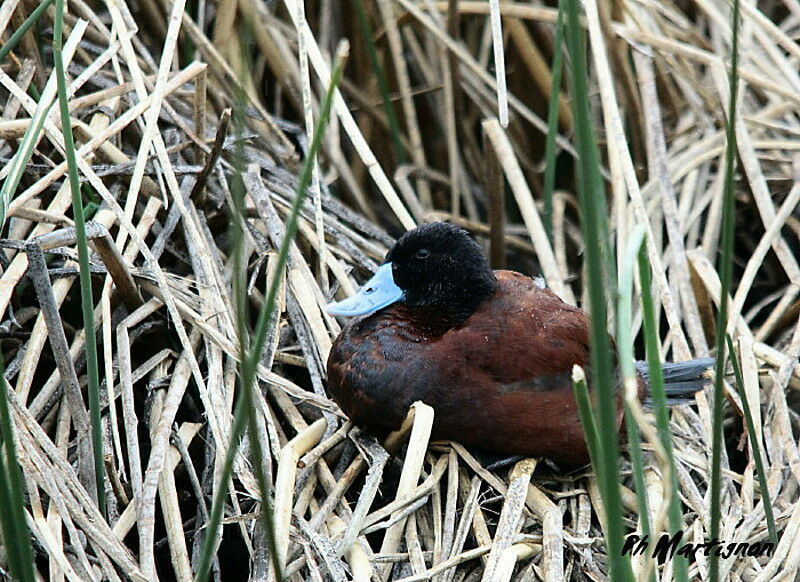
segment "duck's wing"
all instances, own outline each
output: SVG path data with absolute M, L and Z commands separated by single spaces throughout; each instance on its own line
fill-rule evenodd
M 456 440 L 494 451 L 546 457 L 578 464 L 587 462 L 588 456 L 572 387 L 572 368 L 577 364 L 587 368 L 589 361 L 589 322 L 585 312 L 564 302 L 550 291 L 539 287 L 530 279 L 518 273 L 497 272 L 499 285 L 495 296 L 484 304 L 460 327 L 449 332 L 437 342 L 432 356 L 437 363 L 437 382 L 426 382 L 438 388 L 426 395 L 436 410 L 435 433 L 436 438 Z
M 589 321 L 586 312 L 563 301 L 551 291 L 537 286 L 533 280 L 518 273 L 498 270 L 498 289 L 494 297 L 485 303 L 459 328 L 444 338 L 440 349 L 444 352 L 456 352 L 454 344 L 459 345 L 464 358 L 463 364 L 484 374 L 508 391 L 528 390 L 539 391 L 555 389 L 571 389 L 571 373 L 574 365 L 589 366 Z

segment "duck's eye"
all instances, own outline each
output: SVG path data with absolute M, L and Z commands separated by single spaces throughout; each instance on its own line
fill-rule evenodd
M 430 253 L 429 249 L 423 248 L 417 251 L 414 256 L 418 259 L 425 259 L 429 257 Z

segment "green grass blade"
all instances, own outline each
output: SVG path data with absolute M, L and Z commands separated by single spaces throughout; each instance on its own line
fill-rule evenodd
M 632 471 L 642 532 L 646 536 L 650 536 L 652 530 L 650 522 L 646 484 L 644 476 L 644 464 L 641 449 L 641 445 L 642 441 L 639 429 L 629 405 L 625 401 L 625 419 L 626 429 L 629 445 L 629 453 L 631 457 Z M 654 573 L 651 572 L 650 580 L 654 580 Z
M 62 55 L 64 0 L 56 0 L 53 47 L 55 71 L 58 89 L 58 97 L 68 170 L 79 259 L 80 282 L 83 320 L 85 332 L 86 357 L 88 384 L 87 388 L 90 412 L 91 429 L 98 507 L 103 515 L 106 516 L 106 501 L 105 497 L 101 410 L 100 405 L 100 385 L 94 317 L 94 306 L 87 237 L 86 236 L 84 212 L 67 96 L 67 86 Z
M 672 434 L 669 424 L 669 413 L 659 346 L 658 322 L 656 316 L 652 293 L 652 278 L 646 244 L 640 248 L 638 256 L 643 314 L 643 328 L 648 368 L 648 381 L 658 433 L 665 452 L 670 473 L 671 491 L 667 516 L 671 535 L 682 529 L 682 518 L 677 475 L 673 452 Z M 688 564 L 686 559 L 676 555 L 673 559 L 674 565 L 674 578 L 680 582 L 688 581 Z
M 738 89 L 739 31 L 740 9 L 739 0 L 734 0 L 732 15 L 732 44 L 731 67 L 729 76 L 730 86 L 728 113 L 726 128 L 726 163 L 723 193 L 721 236 L 721 243 L 718 270 L 720 277 L 720 301 L 716 324 L 716 355 L 712 425 L 713 434 L 712 441 L 710 512 L 710 539 L 718 539 L 720 531 L 721 503 L 721 456 L 723 444 L 723 378 L 725 373 L 726 355 L 726 346 L 725 337 L 728 320 L 728 297 L 732 281 L 735 208 L 734 190 L 737 155 L 737 145 L 735 129 Z M 709 580 L 715 582 L 719 579 L 719 564 L 718 557 L 712 553 L 709 560 Z
M 578 373 L 574 368 L 572 377 L 573 383 L 573 388 L 586 439 L 587 446 L 593 465 L 598 464 L 599 454 L 599 435 L 597 429 L 597 425 L 590 399 L 584 371 L 581 367 Z
M 645 240 L 646 230 L 642 224 L 636 226 L 630 236 L 620 272 L 618 288 L 617 326 L 617 338 L 618 360 L 623 391 L 631 381 L 635 386 L 638 382 L 634 359 L 633 339 L 631 334 L 632 326 L 632 308 L 633 276 L 637 255 Z M 651 531 L 644 475 L 644 467 L 641 449 L 641 435 L 635 419 L 626 399 L 623 399 L 625 403 L 625 419 L 638 505 L 643 534 L 649 536 Z M 654 572 L 650 578 L 654 580 Z
M 581 226 L 584 238 L 591 327 L 590 331 L 592 387 L 596 392 L 598 404 L 599 462 L 594 465 L 607 516 L 606 540 L 610 578 L 615 581 L 633 580 L 629 557 L 621 555 L 624 528 L 618 469 L 619 453 L 614 374 L 610 344 L 606 327 L 607 317 L 606 297 L 611 291 L 614 279 L 610 261 L 612 254 L 609 244 L 607 211 L 602 178 L 599 171 L 599 151 L 590 113 L 584 32 L 579 20 L 579 0 L 564 0 L 566 13 L 565 36 L 569 54 L 573 112 L 578 158 L 578 194 L 581 213 Z
M 47 106 L 38 108 L 31 120 L 10 163 L 10 169 L 0 189 L 0 233 L 4 228 L 7 216 L 7 210 L 13 194 L 16 190 L 31 158 L 46 118 L 49 114 L 52 103 Z
M 215 494 L 205 531 L 205 537 L 203 541 L 200 557 L 195 575 L 195 582 L 207 581 L 216 545 L 216 538 L 221 520 L 226 498 L 228 491 L 228 484 L 232 474 L 233 464 L 238 446 L 238 442 L 242 435 L 248 418 L 245 412 L 244 400 L 240 398 L 235 408 L 230 433 L 230 440 L 223 465 L 219 487 Z
M 258 419 L 256 371 L 261 350 L 251 351 L 251 340 L 248 328 L 248 310 L 247 275 L 244 263 L 244 236 L 242 221 L 246 215 L 245 200 L 246 193 L 243 180 L 245 155 L 243 139 L 237 139 L 233 161 L 234 171 L 231 182 L 231 191 L 234 215 L 231 224 L 233 247 L 233 270 L 232 285 L 236 310 L 237 331 L 240 353 L 244 355 L 239 364 L 239 396 L 240 414 L 244 414 L 250 441 L 251 464 L 262 495 L 262 509 L 260 516 L 266 536 L 273 567 L 278 579 L 282 578 L 282 566 L 279 560 L 274 532 L 274 523 L 271 499 L 273 494 L 271 484 L 267 480 L 264 468 L 264 455 L 258 430 Z M 244 111 L 247 105 L 246 93 L 239 87 L 236 92 L 236 103 L 233 118 L 237 136 L 244 136 L 246 128 Z M 249 23 L 245 23 L 242 38 L 243 54 L 251 54 L 252 29 Z M 252 63 L 248 63 L 249 67 L 246 72 L 249 76 L 252 71 Z
M 767 479 L 753 421 L 752 414 L 744 389 L 743 377 L 730 335 L 726 335 L 727 344 L 735 376 L 737 392 L 741 399 L 748 432 L 748 439 L 750 443 L 759 483 L 759 487 L 765 512 L 770 540 L 776 544 L 778 540 L 773 511 L 769 495 Z
M 634 266 L 639 252 L 645 240 L 646 230 L 644 225 L 638 224 L 630 235 L 619 276 L 617 318 L 617 333 L 618 361 L 622 379 L 636 378 L 633 344 L 633 339 L 631 335 L 632 325 L 632 302 Z
M 0 526 L 7 556 L 8 564 L 13 579 L 27 582 L 35 580 L 30 534 L 25 518 L 23 487 L 23 482 L 20 468 L 16 460 L 18 456 L 14 435 L 13 426 L 8 404 L 7 391 L 13 390 L 5 380 L 5 369 L 2 354 L 0 354 L 0 436 L 2 440 L 3 449 L 0 453 Z
M 377 50 L 375 45 L 373 32 L 366 14 L 363 0 L 352 0 L 361 31 L 361 35 L 366 45 L 372 69 L 376 78 L 389 125 L 393 145 L 399 166 L 405 164 L 407 159 L 401 136 L 399 121 L 390 95 L 389 88 L 385 73 L 378 57 Z
M 35 25 L 38 20 L 44 12 L 55 0 L 43 0 L 31 13 L 25 20 L 21 26 L 16 30 L 0 48 L 0 64 L 4 63 L 5 59 L 31 27 Z
M 240 439 L 246 426 L 252 426 L 250 419 L 247 403 L 252 401 L 251 390 L 255 390 L 255 372 L 264 345 L 280 283 L 280 277 L 274 277 L 270 283 L 256 326 L 253 338 L 248 345 L 248 351 L 242 355 L 241 374 L 241 396 L 237 404 L 232 425 L 229 444 L 222 470 L 219 489 L 216 493 L 206 529 L 206 534 L 195 578 L 197 582 L 207 580 L 215 547 L 216 534 L 220 524 L 227 491 L 227 486 L 232 474 L 233 464 Z M 284 237 L 276 259 L 275 273 L 281 273 L 286 265 L 289 249 L 297 229 L 298 218 L 304 202 L 311 179 L 313 164 L 320 150 L 325 129 L 330 116 L 334 93 L 341 79 L 345 57 L 341 50 L 336 61 L 318 119 L 315 126 L 312 141 L 299 179 L 298 188 L 287 218 Z M 265 512 L 271 515 L 266 491 L 263 487 Z M 271 519 L 267 530 L 269 539 L 274 540 Z M 260 463 L 260 459 L 256 459 L 253 464 Z M 273 551 L 273 559 L 278 559 Z M 276 566 L 276 571 L 280 573 L 280 568 Z

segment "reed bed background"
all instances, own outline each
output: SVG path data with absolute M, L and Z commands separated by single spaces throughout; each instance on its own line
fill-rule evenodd
M 562 580 L 647 579 L 792 580 L 800 567 L 799 426 L 800 269 L 798 265 L 800 150 L 800 5 L 791 0 L 740 5 L 738 92 L 731 92 L 732 6 L 724 1 L 587 3 L 561 18 L 556 6 L 510 2 L 359 0 L 270 3 L 145 0 L 125 3 L 6 0 L 0 7 L 0 154 L 2 165 L 0 324 L 6 388 L 0 396 L 2 563 L 18 579 L 188 580 L 209 575 L 218 580 Z M 382 446 L 350 425 L 324 391 L 326 355 L 342 324 L 323 310 L 330 298 L 350 294 L 370 275 L 402 230 L 429 220 L 451 220 L 472 231 L 496 265 L 539 276 L 564 299 L 588 307 L 594 279 L 583 261 L 600 244 L 608 317 L 594 323 L 616 335 L 622 353 L 674 361 L 714 355 L 725 344 L 735 357 L 720 385 L 722 422 L 715 424 L 713 385 L 667 415 L 628 405 L 631 446 L 621 442 L 622 460 L 571 472 L 544 460 L 526 460 L 491 472 L 458 443 L 429 443 L 432 410 L 415 404 L 404 429 Z M 688 541 L 778 542 L 772 556 L 668 561 L 660 566 L 643 555 L 611 563 L 622 534 L 680 530 Z M 718 265 L 725 232 L 731 232 L 732 282 L 729 288 Z M 586 238 L 586 211 L 605 189 L 608 205 L 595 205 L 600 239 Z M 720 426 L 719 472 L 713 471 L 715 426 Z M 722 328 L 715 329 L 721 301 L 728 306 Z M 577 67 L 585 34 L 587 72 Z M 726 191 L 735 211 L 724 222 Z M 582 167 L 593 147 L 599 161 Z M 725 114 L 734 95 L 736 117 Z

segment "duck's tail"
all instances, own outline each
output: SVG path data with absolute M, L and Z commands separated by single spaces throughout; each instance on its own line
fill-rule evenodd
M 714 363 L 714 358 L 701 358 L 683 362 L 662 364 L 667 402 L 668 406 L 681 404 L 692 401 L 695 393 L 703 388 L 711 379 L 708 372 Z M 649 372 L 647 363 L 639 360 L 636 364 L 638 372 L 645 380 L 649 380 Z M 652 405 L 652 400 L 648 384 L 648 390 L 644 401 L 645 405 Z

